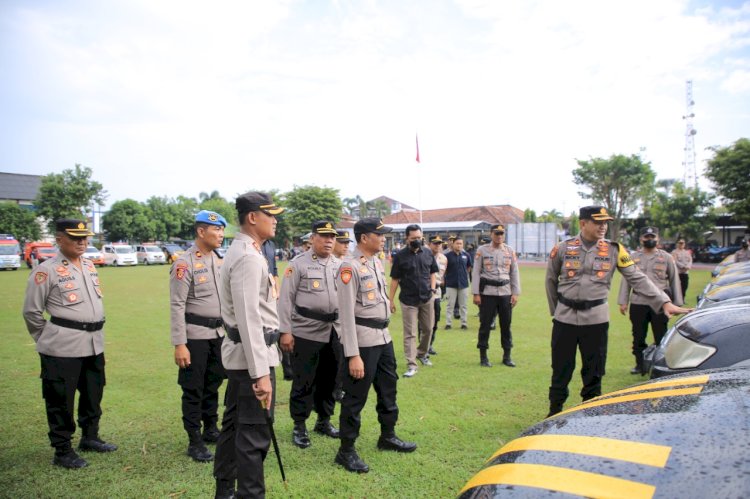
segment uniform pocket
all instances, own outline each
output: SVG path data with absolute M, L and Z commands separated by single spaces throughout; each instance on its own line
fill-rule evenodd
M 304 288 L 310 291 L 314 292 L 325 291 L 325 282 L 324 273 L 319 270 L 308 270 L 306 274 L 305 279 Z
M 85 301 L 79 285 L 74 281 L 68 281 L 68 282 L 59 284 L 58 288 L 61 294 L 61 300 L 64 306 L 68 306 L 81 303 Z

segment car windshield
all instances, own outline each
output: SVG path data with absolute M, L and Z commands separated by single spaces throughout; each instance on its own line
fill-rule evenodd
M 41 255 L 55 255 L 57 252 L 56 248 L 44 247 L 37 249 L 37 253 Z
M 173 253 L 180 251 L 184 251 L 181 248 L 175 245 L 166 245 L 165 248 L 168 252 Z
M 146 252 L 150 252 L 157 253 L 161 252 L 161 251 L 158 247 L 152 246 L 145 246 L 144 248 Z
M 88 253 L 99 253 L 99 251 L 97 248 L 93 247 L 89 246 L 91 247 L 87 247 L 85 252 Z
M 4 245 L 0 245 L 0 255 L 17 255 L 20 251 L 19 245 L 17 244 L 2 244 Z
M 126 254 L 133 253 L 133 251 L 132 247 L 128 246 L 116 246 L 114 249 L 117 254 Z

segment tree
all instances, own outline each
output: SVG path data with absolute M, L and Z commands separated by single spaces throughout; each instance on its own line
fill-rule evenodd
M 216 212 L 224 216 L 228 223 L 236 225 L 238 224 L 237 213 L 234 202 L 231 203 L 219 195 L 217 191 L 213 191 L 210 197 L 203 197 L 205 193 L 200 193 L 199 197 L 201 198 L 199 205 L 199 210 L 207 210 Z
M 547 222 L 558 223 L 562 221 L 563 217 L 562 213 L 555 209 L 553 209 L 548 211 L 544 211 L 538 219 L 539 222 Z
M 0 202 L 0 233 L 13 235 L 17 240 L 23 244 L 30 241 L 34 241 L 41 238 L 41 230 L 33 211 L 23 208 L 17 204 L 12 202 Z
M 524 222 L 527 223 L 535 223 L 537 220 L 537 216 L 535 210 L 533 210 L 529 208 L 527 208 L 524 212 Z
M 710 148 L 715 156 L 707 162 L 706 175 L 714 185 L 715 190 L 722 198 L 725 205 L 733 214 L 736 219 L 750 225 L 750 139 L 740 138 L 732 146 L 726 147 L 715 146 Z
M 353 198 L 348 197 L 341 199 L 346 213 L 353 217 L 356 209 L 360 204 L 361 196 L 357 195 Z
M 198 203 L 195 199 L 184 196 L 178 196 L 175 201 L 174 206 L 174 211 L 179 227 L 176 233 L 169 236 L 171 237 L 175 237 L 187 240 L 193 239 L 194 235 L 195 214 L 199 211 Z
M 657 192 L 654 201 L 645 213 L 646 218 L 650 219 L 654 225 L 660 228 L 660 237 L 665 238 L 683 237 L 694 240 L 702 239 L 702 234 L 714 226 L 715 218 L 713 207 L 713 195 L 696 187 L 687 187 L 681 181 L 676 181 L 669 184 L 666 192 Z
M 623 216 L 637 207 L 638 202 L 646 198 L 653 192 L 655 175 L 649 163 L 645 163 L 637 156 L 612 155 L 609 159 L 599 158 L 591 158 L 587 160 L 577 160 L 579 167 L 573 171 L 573 179 L 576 184 L 588 188 L 590 192 L 580 191 L 579 195 L 585 199 L 590 199 L 595 203 L 604 205 L 614 218 L 610 228 L 610 237 L 618 239 Z
M 378 199 L 370 203 L 369 211 L 368 215 L 376 217 L 381 218 L 391 213 L 390 207 L 386 201 L 382 199 Z
M 154 239 L 156 230 L 153 218 L 147 212 L 144 205 L 132 199 L 125 199 L 114 203 L 102 219 L 103 227 L 109 241 L 137 241 L 150 240 Z
M 50 233 L 54 232 L 55 220 L 61 218 L 86 218 L 85 214 L 93 203 L 102 204 L 106 198 L 106 193 L 100 183 L 91 180 L 92 170 L 77 163 L 74 169 L 68 169 L 59 174 L 52 173 L 42 177 L 40 188 L 35 203 L 37 214 L 45 219 Z
M 282 206 L 287 210 L 283 215 L 293 234 L 309 233 L 313 221 L 325 219 L 338 222 L 342 212 L 342 203 L 337 189 L 325 187 L 309 186 L 299 187 L 295 186 L 293 190 L 285 194 Z
M 166 197 L 161 197 L 153 196 L 146 201 L 144 208 L 146 215 L 150 218 L 153 225 L 153 240 L 167 241 L 171 237 L 181 232 L 182 228 L 182 221 L 175 201 Z

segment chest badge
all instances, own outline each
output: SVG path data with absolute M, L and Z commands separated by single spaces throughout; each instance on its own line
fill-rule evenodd
M 318 289 L 320 286 L 320 282 L 316 280 L 314 280 L 312 284 L 312 287 L 316 289 Z
M 371 300 L 375 298 L 375 293 L 372 291 L 367 293 L 367 298 Z
M 78 297 L 77 294 L 73 293 L 70 293 L 67 298 L 68 298 L 68 301 L 72 303 L 77 301 Z

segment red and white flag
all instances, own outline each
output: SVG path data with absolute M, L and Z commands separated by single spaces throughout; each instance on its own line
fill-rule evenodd
M 419 145 L 418 140 L 418 133 L 416 136 L 416 162 L 419 163 L 420 163 Z

